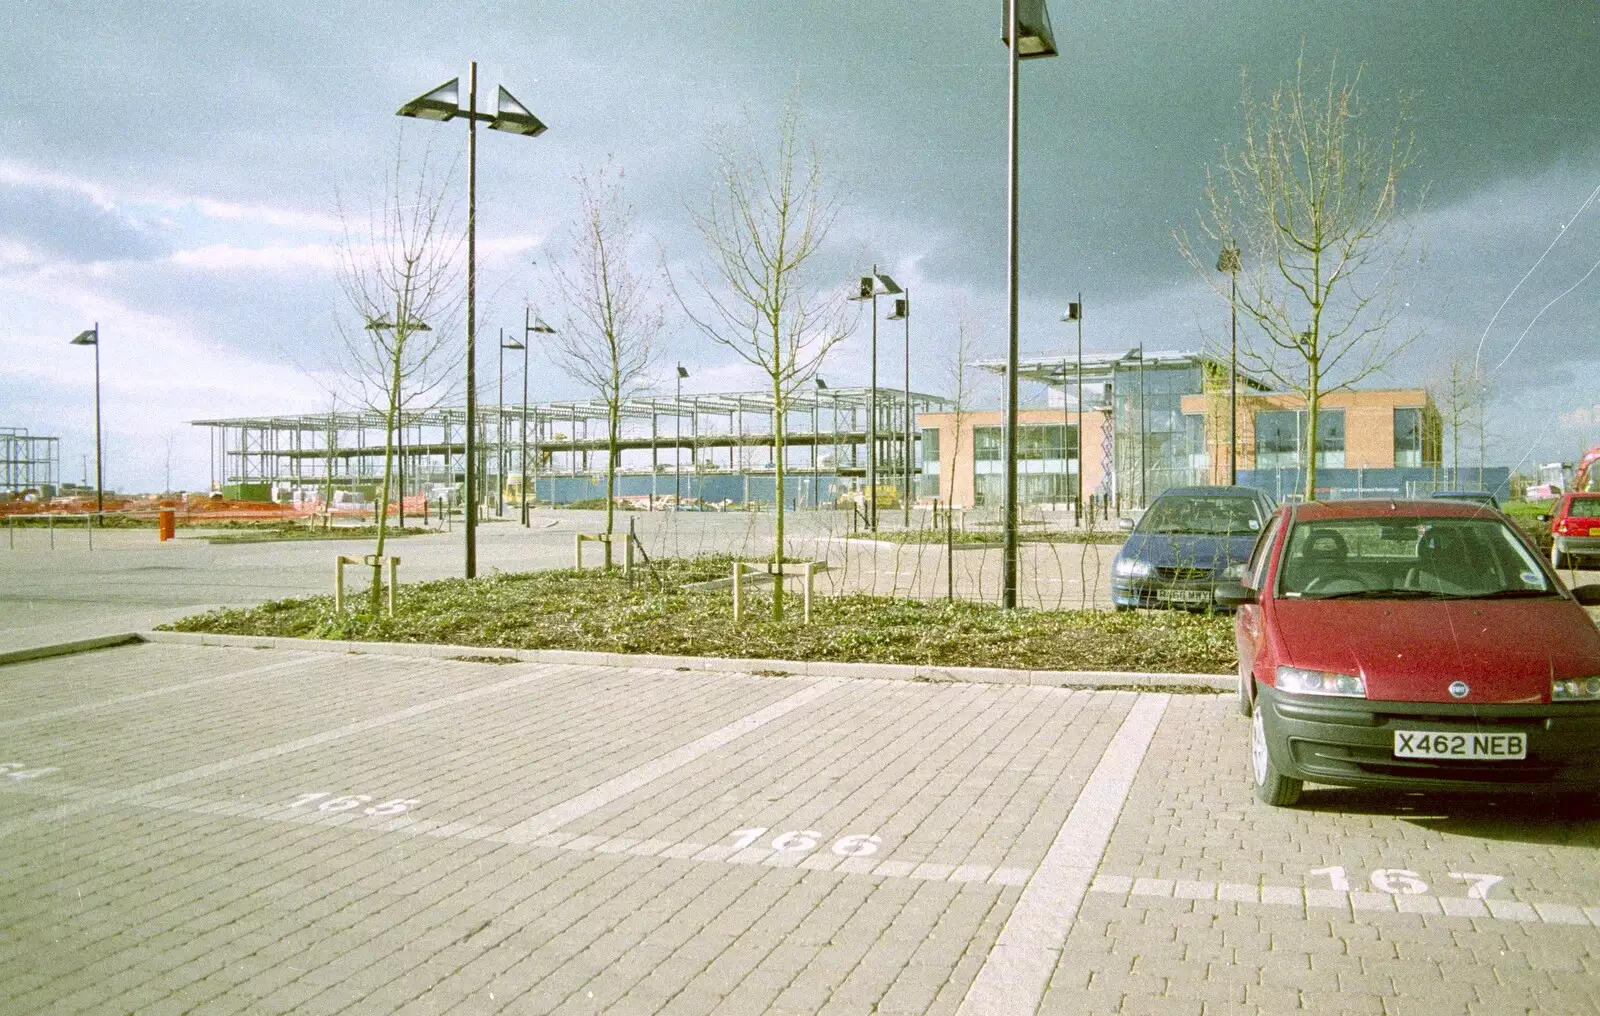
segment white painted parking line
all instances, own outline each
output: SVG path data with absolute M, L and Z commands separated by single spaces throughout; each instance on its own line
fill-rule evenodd
M 958 1010 L 965 1016 L 1008 1016 L 1036 1011 L 1109 841 L 1129 791 L 1169 701 L 1167 694 L 1141 694 L 1098 763 L 1038 869 L 1034 872 Z
M 529 664 L 536 668 L 533 672 L 408 707 L 380 716 L 354 722 L 323 732 L 203 765 L 171 775 L 147 781 L 124 789 L 99 791 L 86 799 L 0 824 L 0 840 L 27 826 L 56 821 L 103 805 L 123 803 L 173 787 L 199 780 L 397 723 L 441 709 L 513 689 L 534 681 L 547 679 L 553 672 L 567 669 Z
M 298 655 L 292 658 L 238 671 L 230 672 L 144 691 L 8 719 L 0 720 L 0 729 L 26 725 L 109 708 L 224 682 L 250 677 L 263 676 L 279 671 L 290 670 L 307 662 L 307 657 Z
M 799 692 L 709 733 L 675 750 L 641 765 L 598 786 L 517 824 L 495 838 L 498 842 L 529 843 L 597 810 L 769 723 L 827 694 L 844 683 L 843 679 L 826 677 Z
M 1532 903 L 1516 900 L 1335 889 L 1147 878 L 1102 873 L 1092 881 L 1090 892 L 1125 897 L 1130 905 L 1137 905 L 1135 897 L 1207 900 L 1297 909 L 1308 917 L 1313 910 L 1338 910 L 1353 918 L 1370 913 L 1498 919 L 1527 924 L 1537 923 L 1600 927 L 1600 908 L 1545 901 Z

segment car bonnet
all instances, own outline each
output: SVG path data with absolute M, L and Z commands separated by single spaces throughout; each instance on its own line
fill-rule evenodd
M 1273 631 L 1277 639 L 1280 664 L 1363 676 L 1368 699 L 1405 702 L 1538 703 L 1548 701 L 1552 679 L 1590 676 L 1600 672 L 1600 633 L 1582 609 L 1567 599 L 1433 600 L 1408 601 L 1276 599 L 1273 603 Z M 1458 679 L 1469 684 L 1468 696 L 1452 697 L 1448 686 Z

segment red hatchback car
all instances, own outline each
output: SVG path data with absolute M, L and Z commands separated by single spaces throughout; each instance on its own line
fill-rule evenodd
M 1574 493 L 1564 494 L 1552 514 L 1540 515 L 1538 519 L 1551 523 L 1552 542 L 1551 563 L 1557 569 L 1573 566 L 1580 559 L 1600 557 L 1600 493 Z
M 1306 781 L 1347 787 L 1484 790 L 1552 788 L 1593 793 L 1600 781 L 1600 632 L 1583 606 L 1600 604 L 1600 584 L 1568 591 L 1535 548 L 1500 515 L 1472 505 L 1436 501 L 1357 500 L 1284 505 L 1259 538 L 1240 585 L 1218 588 L 1217 601 L 1235 605 L 1241 709 L 1252 721 L 1251 754 L 1256 794 L 1269 805 L 1293 805 Z

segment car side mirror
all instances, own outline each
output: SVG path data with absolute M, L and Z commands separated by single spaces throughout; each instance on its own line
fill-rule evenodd
M 1131 532 L 1135 527 L 1134 519 L 1126 518 L 1119 518 L 1118 523 L 1119 530 L 1126 532 Z
M 1535 516 L 1536 520 L 1542 522 L 1548 522 L 1552 521 L 1552 515 L 1546 513 L 1542 513 Z
M 1231 581 L 1218 584 L 1214 590 L 1214 602 L 1222 606 L 1236 608 L 1241 606 L 1258 602 L 1257 593 L 1236 582 Z
M 1600 606 L 1600 584 L 1592 583 L 1578 586 L 1571 590 L 1572 595 L 1578 604 L 1586 607 L 1591 606 Z

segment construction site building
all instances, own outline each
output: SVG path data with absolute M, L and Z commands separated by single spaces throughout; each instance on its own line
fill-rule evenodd
M 753 392 L 630 397 L 620 405 L 616 495 L 662 504 L 774 504 L 777 448 L 783 447 L 786 502 L 797 507 L 829 505 L 866 485 L 872 392 L 866 388 L 830 389 L 817 385 L 787 397 L 782 439 L 776 434 L 773 394 Z M 291 503 L 375 501 L 384 474 L 385 416 L 377 410 L 192 421 L 210 431 L 212 489 L 230 498 Z M 564 504 L 605 496 L 609 409 L 602 400 L 579 400 L 525 405 L 478 403 L 476 445 L 483 503 L 489 510 L 519 502 L 524 471 L 535 502 Z M 395 444 L 394 483 L 406 495 L 459 500 L 465 472 L 465 410 L 459 407 L 437 407 L 403 412 Z M 877 393 L 876 469 L 880 503 L 889 489 L 915 497 L 922 459 L 917 416 L 950 408 L 940 396 L 880 388 Z
M 19 498 L 33 496 L 43 499 L 55 497 L 61 484 L 61 471 L 59 437 L 30 435 L 26 428 L 0 427 L 0 494 L 8 498 Z

